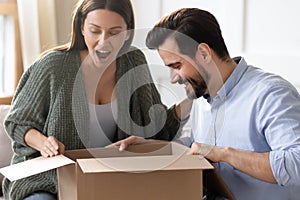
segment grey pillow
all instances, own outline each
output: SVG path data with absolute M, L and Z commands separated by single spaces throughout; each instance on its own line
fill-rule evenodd
M 3 123 L 5 117 L 9 111 L 10 107 L 9 105 L 0 105 L 0 153 L 0 168 L 4 167 L 9 165 L 12 157 L 13 152 L 12 150 L 11 141 L 7 135 L 6 131 L 5 131 Z M 2 190 L 2 183 L 3 177 L 1 173 L 0 175 L 0 186 L 1 184 L 0 190 Z M 1 194 L 3 192 L 1 191 L 0 191 Z

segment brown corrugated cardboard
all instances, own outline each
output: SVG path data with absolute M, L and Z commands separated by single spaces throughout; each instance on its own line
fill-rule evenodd
M 128 151 L 120 152 L 115 148 L 100 148 L 96 149 L 67 151 L 65 155 L 75 161 L 76 163 L 57 168 L 59 192 L 59 199 L 66 200 L 92 200 L 96 199 L 113 200 L 119 199 L 130 200 L 151 200 L 155 199 L 162 200 L 202 199 L 202 186 L 203 170 L 213 170 L 213 166 L 205 159 L 198 156 L 187 156 L 185 147 L 176 143 L 162 143 L 158 144 L 134 145 L 129 147 Z M 210 182 L 210 187 L 220 188 L 215 191 L 231 199 L 230 192 L 222 182 L 223 181 L 210 174 L 206 177 L 210 176 L 214 179 Z

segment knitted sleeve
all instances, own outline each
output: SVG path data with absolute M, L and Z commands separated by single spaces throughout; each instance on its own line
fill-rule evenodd
M 36 129 L 43 132 L 44 127 L 50 107 L 50 102 L 53 97 L 53 94 L 51 90 L 54 86 L 53 76 L 55 75 L 52 71 L 51 66 L 53 66 L 53 59 L 51 55 L 48 55 L 43 58 L 35 62 L 23 75 L 20 81 L 15 94 L 12 104 L 11 109 L 5 121 L 5 127 L 7 132 L 9 136 L 13 141 L 13 147 L 16 153 L 24 156 L 28 156 L 36 152 L 36 151 L 27 145 L 24 140 L 24 136 L 27 131 L 32 128 Z

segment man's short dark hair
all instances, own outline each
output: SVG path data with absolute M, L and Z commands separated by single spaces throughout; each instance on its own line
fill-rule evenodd
M 197 48 L 200 43 L 206 43 L 221 59 L 226 60 L 229 56 L 228 51 L 221 33 L 220 27 L 215 17 L 210 13 L 206 11 L 196 8 L 183 8 L 175 11 L 161 19 L 148 34 L 146 41 L 146 46 L 150 49 L 158 49 L 160 45 L 162 45 L 166 39 L 171 37 L 174 38 L 177 43 L 181 53 L 189 56 L 192 58 L 194 58 Z

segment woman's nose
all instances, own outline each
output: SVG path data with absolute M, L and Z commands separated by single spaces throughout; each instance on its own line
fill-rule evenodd
M 104 32 L 102 32 L 99 36 L 98 40 L 98 44 L 101 44 L 99 45 L 104 44 L 105 41 L 109 38 L 108 33 Z

